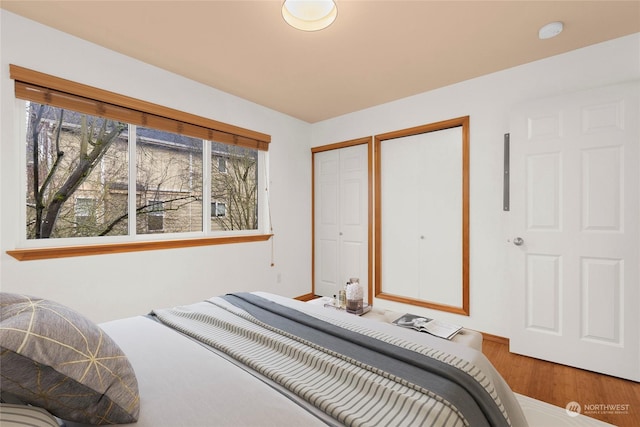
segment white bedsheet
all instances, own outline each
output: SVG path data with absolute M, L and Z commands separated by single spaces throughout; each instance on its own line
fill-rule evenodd
M 524 395 L 516 394 L 516 398 L 522 407 L 530 427 L 611 427 L 614 425 L 579 414 L 572 414 L 571 416 L 566 412 L 565 408 L 561 408 Z
M 139 421 L 129 426 L 144 427 L 277 426 L 295 425 L 314 426 L 327 425 L 261 381 L 190 339 L 179 334 L 163 325 L 143 316 L 104 323 L 100 325 L 120 346 L 129 358 L 137 376 L 141 400 Z M 66 422 L 69 427 L 82 426 L 82 424 Z
M 194 341 L 144 316 L 140 316 L 105 323 L 100 325 L 121 347 L 130 360 L 138 378 L 141 401 L 140 421 L 130 426 L 141 427 L 181 427 L 238 426 L 302 426 L 327 425 L 318 418 L 256 377 Z M 459 357 L 471 361 L 493 375 L 494 385 L 503 396 L 510 396 L 502 402 L 509 410 L 514 427 L 526 426 L 529 419 L 531 427 L 573 426 L 577 420 L 565 415 L 567 423 L 561 423 L 562 419 L 558 412 L 548 411 L 548 405 L 533 399 L 516 397 L 483 354 L 472 348 L 392 325 L 336 311 L 267 293 L 256 292 L 256 294 L 320 318 L 328 317 L 364 326 L 454 353 Z M 540 424 L 553 419 L 559 424 Z M 70 427 L 76 427 L 82 424 L 66 423 Z M 521 410 L 521 402 L 526 410 Z

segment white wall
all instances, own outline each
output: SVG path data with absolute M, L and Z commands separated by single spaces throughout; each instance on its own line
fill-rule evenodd
M 167 72 L 1 10 L 0 15 L 0 216 L 3 220 L 0 224 L 0 289 L 5 292 L 20 292 L 54 299 L 87 314 L 96 322 L 145 313 L 154 308 L 194 302 L 229 291 L 246 290 L 264 290 L 292 297 L 308 293 L 311 288 L 311 221 L 309 124 Z M 12 81 L 8 76 L 9 64 L 17 65 L 268 134 L 273 137 L 269 152 L 270 174 L 270 207 L 275 236 L 273 258 L 276 266 L 271 267 L 273 241 L 218 246 L 37 261 L 19 262 L 5 253 L 15 248 L 25 228 L 17 216 L 17 207 L 23 202 L 16 183 L 22 176 L 20 168 L 24 161 L 18 155 L 17 114 Z
M 502 211 L 502 190 L 503 134 L 507 132 L 510 107 L 526 100 L 612 83 L 640 78 L 640 34 L 629 36 L 311 125 L 99 47 L 1 10 L 0 25 L 0 284 L 2 291 L 29 293 L 52 298 L 69 305 L 99 321 L 144 313 L 152 308 L 188 303 L 229 291 L 259 289 L 294 297 L 310 291 L 311 265 L 311 146 L 319 146 L 466 115 L 471 116 L 471 314 L 469 318 L 376 300 L 375 305 L 402 311 L 424 312 L 492 334 L 508 336 L 509 285 L 506 281 L 509 214 Z M 15 247 L 23 227 L 16 217 L 16 207 L 22 200 L 15 187 L 23 160 L 17 157 L 16 116 L 12 82 L 7 75 L 11 63 L 272 135 L 269 154 L 275 266 L 270 268 L 272 241 L 268 242 L 39 261 L 18 262 L 4 252 Z
M 509 214 L 502 211 L 503 165 L 503 135 L 509 132 L 509 113 L 512 107 L 527 100 L 640 78 L 640 33 L 630 36 L 592 46 L 400 100 L 312 125 L 312 146 L 318 146 L 435 122 L 446 119 L 469 115 L 471 131 L 470 142 L 470 318 L 408 306 L 402 304 L 376 299 L 373 305 L 400 311 L 409 311 L 456 322 L 475 329 L 501 336 L 509 336 L 509 310 L 506 254 L 513 246 L 505 241 L 509 237 Z

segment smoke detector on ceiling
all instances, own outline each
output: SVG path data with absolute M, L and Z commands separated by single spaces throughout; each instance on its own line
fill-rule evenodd
M 555 37 L 563 31 L 563 23 L 559 21 L 555 21 L 557 22 L 552 22 L 545 25 L 539 30 L 539 38 L 543 40 Z

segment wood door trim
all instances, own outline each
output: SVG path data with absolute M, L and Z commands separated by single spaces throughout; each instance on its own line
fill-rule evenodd
M 367 236 L 368 240 L 368 265 L 367 269 L 368 279 L 368 304 L 372 306 L 373 296 L 373 273 L 374 269 L 373 264 L 373 163 L 373 137 L 369 136 L 311 148 L 312 156 L 311 162 L 312 186 L 311 192 L 312 196 L 312 204 L 311 208 L 312 222 L 312 246 L 311 250 L 312 256 L 312 264 L 311 293 L 315 295 L 315 154 L 322 152 L 360 145 L 367 144 L 367 170 L 368 200 L 367 204 L 368 214 Z

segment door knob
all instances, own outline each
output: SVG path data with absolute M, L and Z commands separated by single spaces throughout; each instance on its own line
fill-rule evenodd
M 520 246 L 524 244 L 524 240 L 520 237 L 517 237 L 513 239 L 513 244 L 517 246 Z

